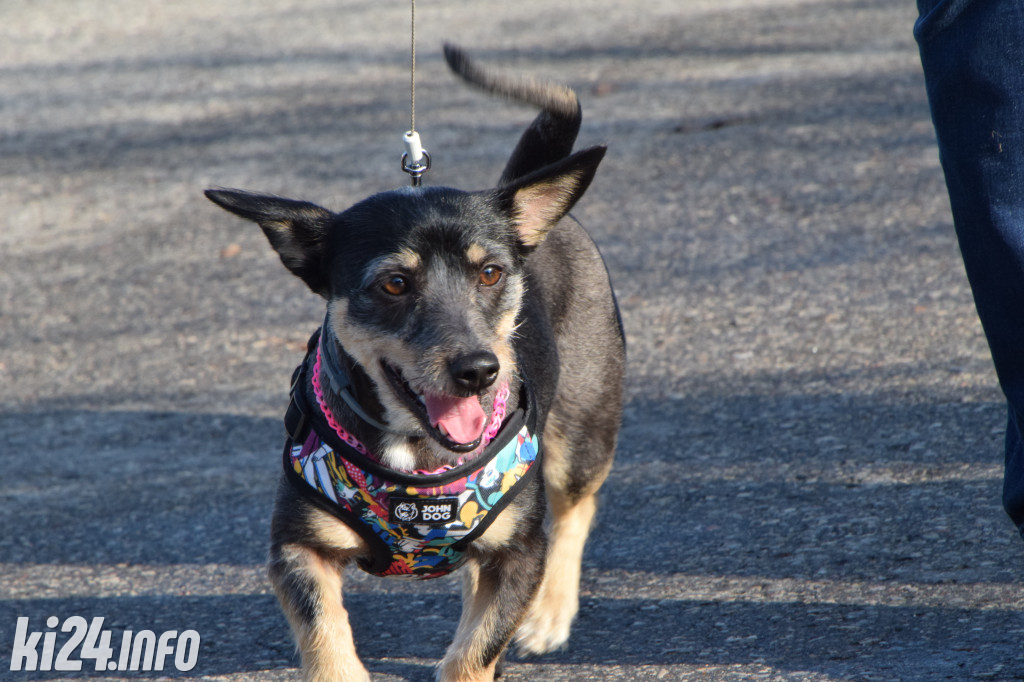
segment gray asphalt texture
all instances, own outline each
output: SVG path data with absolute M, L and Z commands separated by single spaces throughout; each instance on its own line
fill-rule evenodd
M 443 39 L 459 42 L 490 64 L 572 84 L 585 106 L 580 145 L 607 142 L 611 151 L 577 212 L 607 257 L 629 337 L 628 401 L 617 459 L 585 560 L 581 612 L 567 650 L 509 663 L 506 680 L 1024 680 L 1024 545 L 999 507 L 1003 405 L 958 255 L 911 30 L 916 11 L 909 0 L 682 0 L 490 3 L 453 0 L 418 7 L 417 126 L 434 161 L 426 183 L 476 189 L 491 184 L 532 112 L 488 99 L 451 79 L 439 55 Z M 215 208 L 200 192 L 213 185 L 268 191 L 341 209 L 371 193 L 407 184 L 398 164 L 408 116 L 408 2 L 284 1 L 6 0 L 0 9 L 0 609 L 0 679 L 59 679 L 67 674 L 8 672 L 16 618 L 27 615 L 36 631 L 49 616 L 103 617 L 117 644 L 122 630 L 196 630 L 203 639 L 196 669 L 159 675 L 236 681 L 297 679 L 294 646 L 262 572 L 289 378 L 323 305 L 281 266 L 258 229 Z M 457 580 L 391 583 L 352 572 L 346 597 L 360 651 L 375 680 L 429 680 L 458 620 Z

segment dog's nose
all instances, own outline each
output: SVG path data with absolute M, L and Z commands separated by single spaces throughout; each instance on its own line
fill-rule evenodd
M 488 351 L 480 351 L 458 357 L 450 363 L 450 369 L 453 379 L 457 385 L 474 393 L 479 392 L 493 384 L 497 376 L 500 366 L 498 359 L 494 354 Z

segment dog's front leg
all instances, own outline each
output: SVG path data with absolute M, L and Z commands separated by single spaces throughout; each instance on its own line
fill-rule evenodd
M 522 539 L 515 551 L 509 550 L 493 555 L 486 555 L 469 563 L 463 576 L 463 598 L 462 613 L 455 637 L 438 669 L 437 679 L 441 682 L 492 682 L 500 657 L 525 613 L 542 577 L 546 542 L 542 532 Z
M 342 579 L 341 572 L 345 562 L 329 559 L 316 550 L 306 546 L 292 543 L 272 546 L 268 573 L 279 601 L 294 633 L 301 656 L 304 679 L 310 682 L 369 682 L 370 676 L 357 656 L 347 612 L 342 603 Z

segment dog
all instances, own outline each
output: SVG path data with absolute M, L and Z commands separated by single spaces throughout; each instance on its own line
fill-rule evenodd
M 577 609 L 582 552 L 596 512 L 596 496 L 612 465 L 621 413 L 626 348 L 621 319 L 604 262 L 589 235 L 568 213 L 590 184 L 606 151 L 603 145 L 572 152 L 581 121 L 580 101 L 569 87 L 501 75 L 481 67 L 457 46 L 445 45 L 445 58 L 456 75 L 482 90 L 541 110 L 520 138 L 495 188 L 469 192 L 429 185 L 381 192 L 337 214 L 311 203 L 229 189 L 207 189 L 206 196 L 221 207 L 259 225 L 287 268 L 326 301 L 326 315 L 294 377 L 286 425 L 289 435 L 272 521 L 268 576 L 295 636 L 306 680 L 366 681 L 370 676 L 358 657 L 342 596 L 342 568 L 353 562 L 374 574 L 434 577 L 459 568 L 463 575 L 462 612 L 454 639 L 437 667 L 437 679 L 447 682 L 493 680 L 513 639 L 521 655 L 545 654 L 566 644 Z

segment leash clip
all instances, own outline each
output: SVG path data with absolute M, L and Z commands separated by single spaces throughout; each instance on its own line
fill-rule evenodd
M 427 151 L 423 149 L 418 132 L 413 130 L 405 133 L 403 137 L 403 141 L 406 150 L 401 159 L 402 170 L 411 176 L 413 186 L 418 187 L 421 183 L 421 177 L 431 166 L 431 160 Z

